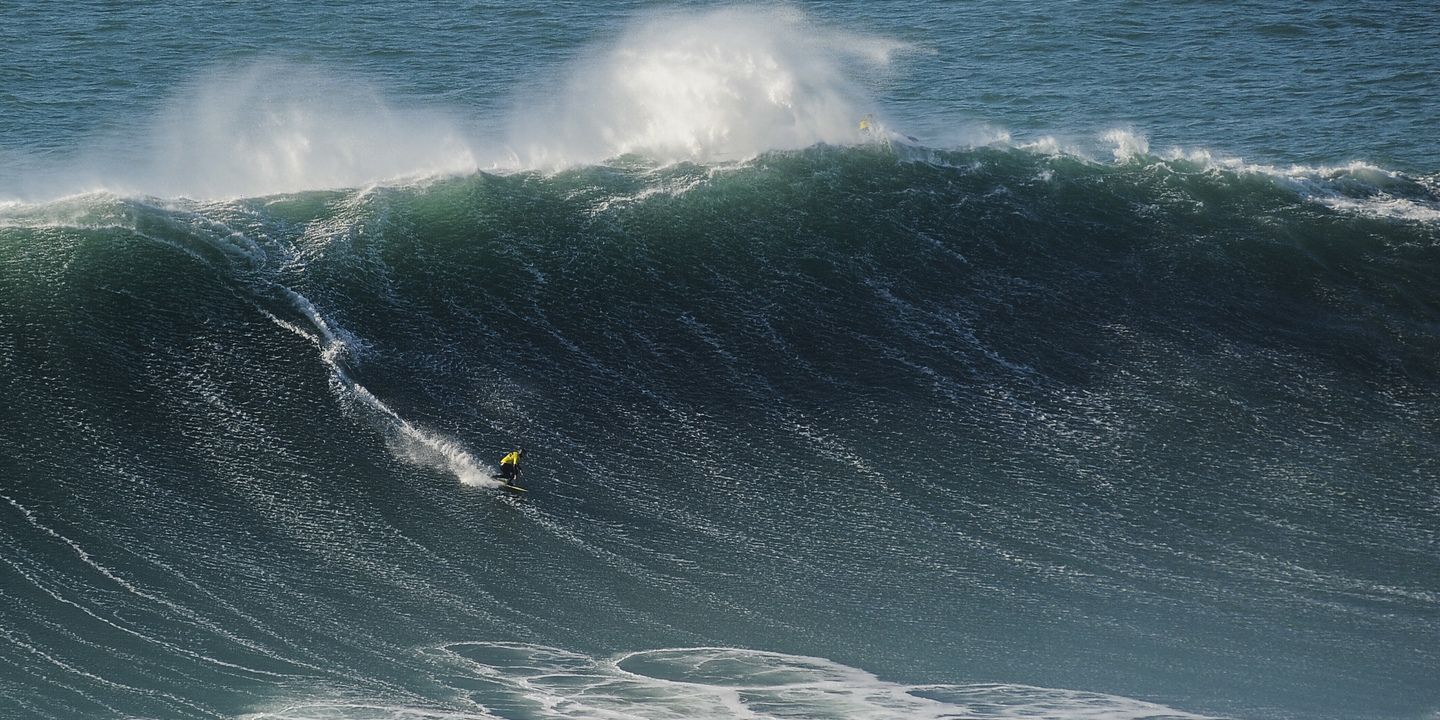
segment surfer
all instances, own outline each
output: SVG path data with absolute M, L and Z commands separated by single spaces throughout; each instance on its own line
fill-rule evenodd
M 507 484 L 512 484 L 524 473 L 520 467 L 520 463 L 525 454 L 524 448 L 521 448 L 504 456 L 500 464 L 501 476 Z

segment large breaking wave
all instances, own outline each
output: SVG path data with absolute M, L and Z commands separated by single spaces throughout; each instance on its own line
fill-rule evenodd
M 1153 150 L 1140 132 L 1118 130 L 1080 145 L 988 133 L 966 148 L 931 148 L 896 131 L 866 97 L 858 74 L 881 70 L 898 45 L 841 33 L 821 43 L 811 20 L 788 10 L 655 17 L 591 52 L 507 112 L 478 121 L 290 64 L 208 75 L 161 115 L 138 163 L 96 162 L 94 193 L 0 205 L 0 388 L 5 399 L 0 696 L 34 717 L 468 718 L 473 717 L 1165 717 L 1303 707 L 1348 717 L 1396 715 L 1374 699 L 1433 675 L 1436 424 L 1439 420 L 1440 182 L 1365 164 L 1286 168 L 1188 150 Z M 523 443 L 535 456 L 525 500 L 491 491 L 491 460 Z M 1105 688 L 1112 695 L 1031 687 Z

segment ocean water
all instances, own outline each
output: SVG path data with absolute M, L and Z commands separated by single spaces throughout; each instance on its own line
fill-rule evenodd
M 790 4 L 387 2 L 0 2 L 0 717 L 23 719 L 437 720 L 1043 718 L 1048 720 L 1440 718 L 1440 12 L 1431 2 L 843 2 Z M 525 495 L 497 487 L 497 459 L 526 447 Z

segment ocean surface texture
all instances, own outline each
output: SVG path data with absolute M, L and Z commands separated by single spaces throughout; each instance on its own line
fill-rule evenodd
M 448 0 L 0 1 L 0 717 L 9 720 L 1440 720 L 1440 7 L 1425 1 L 1198 2 L 933 0 L 758 4 Z M 525 447 L 524 494 L 496 484 L 499 457 Z

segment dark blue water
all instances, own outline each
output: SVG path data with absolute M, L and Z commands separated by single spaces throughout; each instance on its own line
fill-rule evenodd
M 1440 709 L 1440 280 L 1440 14 L 1426 5 L 852 3 L 776 6 L 306 3 L 92 4 L 0 6 L 0 554 L 0 716 L 22 718 L 1433 718 Z M 523 495 L 491 479 L 500 455 L 527 447 Z

